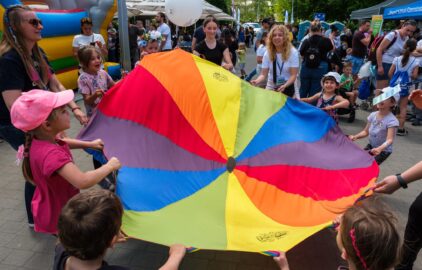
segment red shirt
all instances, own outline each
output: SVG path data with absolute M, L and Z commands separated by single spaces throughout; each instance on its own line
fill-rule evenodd
M 32 142 L 29 155 L 31 170 L 36 187 L 32 202 L 32 209 L 34 220 L 34 229 L 38 232 L 57 234 L 57 223 L 62 208 L 70 198 L 79 193 L 79 190 L 73 186 L 56 172 L 61 168 L 68 163 L 74 162 L 69 147 L 65 142 L 58 140 L 56 144 L 46 141 L 38 140 L 34 138 Z

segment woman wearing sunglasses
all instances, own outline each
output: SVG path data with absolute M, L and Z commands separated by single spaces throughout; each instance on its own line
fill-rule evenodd
M 3 19 L 4 30 L 0 46 L 0 137 L 2 137 L 16 150 L 25 143 L 25 134 L 13 126 L 11 122 L 9 110 L 16 99 L 24 92 L 37 88 L 57 92 L 65 90 L 64 86 L 60 83 L 51 69 L 46 56 L 37 43 L 41 38 L 42 23 L 37 17 L 35 13 L 28 7 L 19 5 L 9 7 L 5 12 Z M 25 181 L 25 199 L 29 225 L 33 227 L 33 222 L 31 210 L 31 202 L 35 187 L 29 183 Z M 88 119 L 75 102 L 71 102 L 69 105 L 76 118 L 83 124 L 87 123 Z
M 105 43 L 105 41 L 102 35 L 94 33 L 92 29 L 93 25 L 92 21 L 90 18 L 86 17 L 81 19 L 81 34 L 79 34 L 74 37 L 72 45 L 73 49 L 73 54 L 77 60 L 78 51 L 81 47 L 89 45 L 95 46 L 99 48 L 103 57 L 107 57 L 108 53 L 107 47 Z

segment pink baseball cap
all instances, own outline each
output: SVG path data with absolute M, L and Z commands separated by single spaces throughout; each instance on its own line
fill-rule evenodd
M 14 102 L 10 111 L 12 124 L 17 128 L 25 132 L 35 129 L 43 123 L 54 109 L 62 106 L 72 101 L 74 97 L 74 94 L 72 90 L 67 90 L 59 92 L 53 92 L 45 90 L 40 90 L 36 89 L 28 92 L 23 92 L 21 96 Z

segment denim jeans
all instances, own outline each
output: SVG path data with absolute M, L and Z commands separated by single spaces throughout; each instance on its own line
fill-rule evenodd
M 251 81 L 253 77 L 257 74 L 257 71 L 255 67 L 254 71 L 253 69 L 246 78 L 245 80 L 249 82 L 250 81 Z
M 25 140 L 25 136 L 23 132 L 17 129 L 12 125 L 0 125 L 0 135 L 13 149 L 17 151 L 18 147 L 23 144 L 24 144 Z M 33 219 L 31 207 L 32 198 L 36 187 L 27 181 L 25 181 L 25 203 L 28 221 L 28 223 L 33 224 Z
M 310 97 L 321 91 L 322 86 L 321 85 L 321 80 L 324 74 L 328 73 L 328 63 L 322 60 L 318 68 L 307 68 L 303 61 L 300 73 L 300 97 L 303 98 Z

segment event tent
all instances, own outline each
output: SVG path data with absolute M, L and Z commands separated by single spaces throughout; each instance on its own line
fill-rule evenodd
M 137 9 L 142 11 L 143 15 L 154 15 L 158 12 L 165 12 L 165 0 L 127 0 L 126 3 L 128 8 Z M 214 6 L 207 2 L 203 0 L 203 12 L 201 17 L 202 19 L 209 15 L 213 15 L 219 20 L 229 20 L 234 21 L 235 19 L 231 16 L 219 8 Z
M 415 2 L 407 5 L 405 5 L 394 7 L 386 8 L 384 11 L 383 15 L 384 19 L 422 19 L 422 0 L 419 0 Z
M 364 9 L 356 10 L 352 12 L 350 18 L 356 20 L 363 19 L 367 19 L 372 17 L 372 15 L 382 15 L 384 11 L 385 8 L 395 7 L 412 3 L 416 2 L 418 1 L 412 0 L 387 0 L 379 4 Z

